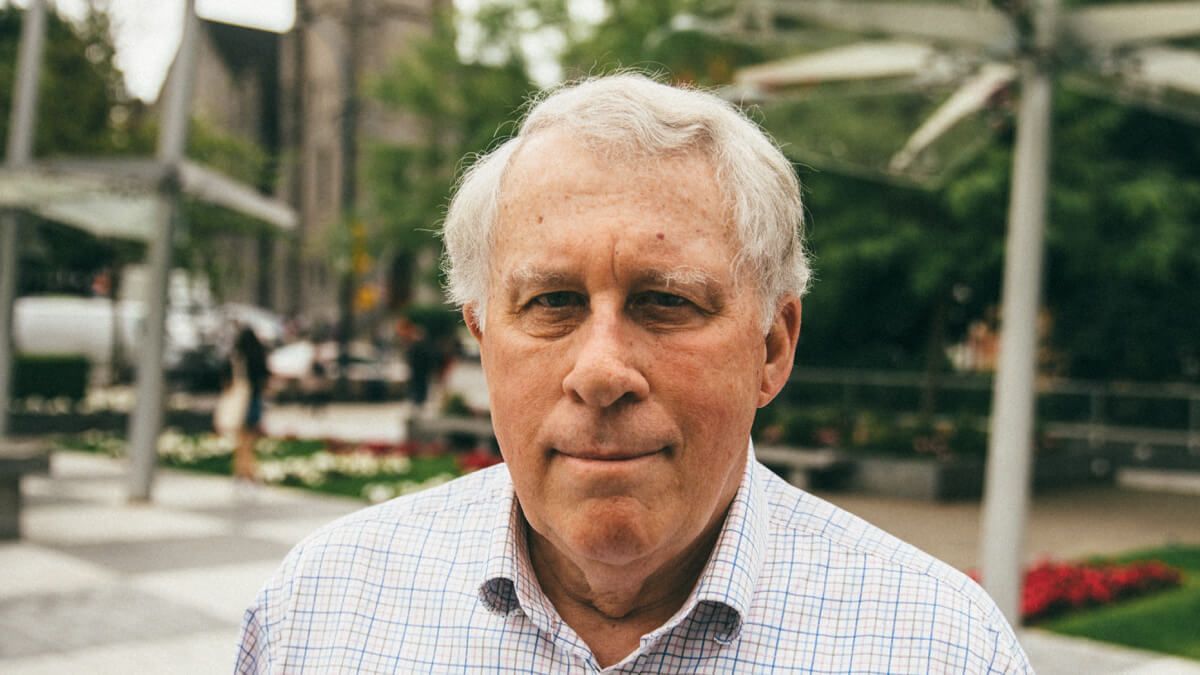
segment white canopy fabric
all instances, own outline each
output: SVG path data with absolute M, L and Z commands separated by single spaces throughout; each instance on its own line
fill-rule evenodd
M 739 85 L 748 85 L 767 90 L 815 83 L 853 79 L 877 79 L 915 75 L 932 66 L 940 54 L 935 48 L 924 44 L 899 41 L 877 41 L 839 47 L 743 68 L 736 73 L 735 80 Z
M 159 185 L 166 175 L 165 165 L 151 160 L 38 161 L 24 168 L 0 170 L 0 207 L 24 210 L 48 219 L 84 230 L 96 236 L 149 241 L 162 220 Z M 179 178 L 184 193 L 194 198 L 246 214 L 278 229 L 287 231 L 296 228 L 296 214 L 292 208 L 215 171 L 191 162 L 183 162 Z

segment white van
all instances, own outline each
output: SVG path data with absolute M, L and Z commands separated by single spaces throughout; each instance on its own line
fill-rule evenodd
M 143 302 L 132 300 L 113 301 L 101 297 L 54 296 L 27 296 L 16 299 L 13 312 L 14 340 L 17 353 L 35 355 L 84 355 L 92 365 L 94 378 L 107 379 L 114 369 L 121 372 L 136 364 L 138 351 L 142 336 L 145 312 Z M 188 354 L 201 348 L 205 342 L 196 323 L 188 313 L 170 310 L 166 319 L 167 343 L 164 355 L 164 367 L 168 372 L 177 368 Z

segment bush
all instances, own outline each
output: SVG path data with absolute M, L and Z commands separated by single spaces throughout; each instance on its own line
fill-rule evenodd
M 89 379 L 90 363 L 87 358 L 81 355 L 17 355 L 13 365 L 13 399 L 21 399 L 36 396 L 48 399 L 59 398 L 66 398 L 76 403 L 85 399 Z
M 768 445 L 775 444 L 812 448 L 831 447 L 835 449 L 899 457 L 928 458 L 945 461 L 955 458 L 982 458 L 986 456 L 988 441 L 985 418 L 967 415 L 927 419 L 911 414 L 865 410 L 849 413 L 835 406 L 799 406 L 775 404 L 760 411 L 755 421 L 752 433 L 757 442 Z M 1048 437 L 1042 428 L 1036 429 L 1036 446 L 1039 452 L 1052 452 L 1058 450 L 1058 444 Z
M 445 305 L 411 305 L 404 310 L 404 315 L 413 323 L 421 327 L 429 337 L 434 339 L 446 337 L 454 334 L 461 322 L 461 314 L 453 307 Z

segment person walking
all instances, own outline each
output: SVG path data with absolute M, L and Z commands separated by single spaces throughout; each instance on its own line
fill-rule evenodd
M 255 445 L 262 432 L 260 428 L 263 411 L 263 395 L 269 375 L 265 349 L 252 328 L 243 327 L 238 333 L 229 357 L 229 381 L 221 395 L 216 416 L 216 424 L 218 433 L 233 433 L 235 437 L 233 460 L 233 474 L 236 481 L 255 482 L 256 475 Z

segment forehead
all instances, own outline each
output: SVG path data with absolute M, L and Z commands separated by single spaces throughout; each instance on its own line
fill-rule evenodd
M 546 130 L 524 140 L 511 159 L 502 180 L 494 238 L 498 245 L 515 236 L 534 236 L 546 240 L 565 233 L 574 238 L 604 231 L 634 236 L 649 229 L 677 243 L 689 239 L 718 237 L 725 242 L 731 242 L 733 220 L 711 159 L 699 149 L 654 157 L 591 147 L 563 130 Z

